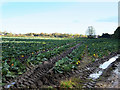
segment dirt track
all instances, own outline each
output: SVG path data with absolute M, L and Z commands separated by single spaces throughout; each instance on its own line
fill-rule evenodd
M 111 58 L 117 55 L 117 53 L 111 53 L 110 55 L 101 59 L 97 60 L 94 62 L 92 62 L 86 65 L 86 64 L 81 67 L 77 70 L 74 70 L 70 72 L 62 74 L 57 74 L 52 76 L 55 77 L 56 77 L 56 82 L 59 82 L 57 83 L 56 84 L 59 89 L 59 83 L 61 80 L 65 80 L 67 78 L 71 79 L 72 78 L 77 78 L 79 81 L 80 86 L 78 87 L 79 86 L 74 86 L 74 88 L 106 88 L 104 87 L 100 87 L 96 85 L 100 82 L 100 80 L 104 82 L 107 82 L 108 86 L 107 88 L 115 88 L 119 87 L 120 88 L 118 80 L 119 81 L 118 79 L 117 81 L 118 77 L 118 76 L 117 74 L 115 79 L 113 77 L 114 81 L 111 81 L 114 82 L 112 85 L 108 83 L 110 82 L 106 80 L 108 79 L 104 80 L 106 79 L 103 79 L 107 77 L 106 76 L 109 72 L 110 74 L 108 75 L 113 76 L 113 73 L 110 73 L 111 69 L 109 68 L 113 68 L 115 64 L 116 65 L 117 64 L 118 66 L 117 65 L 116 69 L 118 68 L 120 64 L 118 64 L 119 60 L 120 61 L 118 58 L 116 61 L 109 65 L 107 69 L 103 70 L 103 74 L 98 78 L 96 79 L 92 79 L 89 77 L 90 75 L 91 74 L 97 71 L 96 70 L 100 71 L 99 70 L 99 68 L 98 68 L 100 64 L 102 64 L 107 61 Z M 113 86 L 113 84 L 114 84 L 116 85 Z M 116 68 L 112 69 L 114 70 Z M 102 83 L 103 85 L 105 84 L 103 83 Z M 111 78 L 110 76 L 109 80 L 110 78 Z M 55 80 L 54 78 L 53 80 Z M 117 80 L 116 82 L 115 80 Z
M 101 77 L 100 81 L 99 79 L 95 86 L 97 88 L 120 88 L 120 56 L 117 60 L 110 65 Z
M 42 64 L 35 67 L 25 73 L 14 81 L 12 81 L 9 83 L 10 84 L 3 87 L 6 88 L 10 85 L 11 86 L 12 86 L 11 83 L 15 82 L 14 86 L 12 87 L 15 88 L 20 88 L 20 87 L 22 88 L 29 87 L 33 88 L 40 87 L 43 85 L 48 84 L 49 79 L 48 81 L 49 77 L 50 79 L 48 72 L 49 74 L 50 68 L 51 70 L 55 63 L 56 62 L 64 57 L 70 53 L 80 45 L 82 43 L 80 43 L 75 46 L 64 52 L 59 55 L 52 58 L 48 61 L 46 61 Z
M 62 74 L 54 74 L 52 70 L 53 64 L 58 60 L 62 58 L 71 52 L 72 52 L 72 50 L 76 48 L 81 44 L 79 44 L 69 50 L 63 53 L 59 56 L 58 55 L 59 59 L 57 58 L 53 58 L 53 60 L 49 60 L 53 63 L 47 63 L 37 67 L 38 68 L 34 68 L 30 73 L 28 72 L 21 77 L 19 78 L 21 79 L 16 80 L 16 85 L 15 83 L 14 88 L 23 87 L 21 88 L 29 86 L 29 88 L 37 88 L 50 86 L 59 88 L 60 82 L 61 80 L 65 80 L 66 78 L 70 79 L 71 78 L 79 78 L 80 82 L 79 81 L 80 87 L 74 86 L 76 88 L 120 88 L 119 82 L 120 77 L 119 79 L 120 72 L 119 70 L 120 64 L 120 57 L 114 62 L 108 66 L 108 68 L 103 71 L 102 75 L 98 78 L 93 80 L 89 76 L 97 70 L 99 71 L 100 70 L 96 68 L 98 68 L 100 64 L 102 64 L 107 61 L 111 58 L 117 55 L 117 53 L 112 53 L 108 56 L 97 60 L 94 62 L 90 62 L 86 64 L 88 57 L 84 58 L 86 62 L 81 62 L 82 65 L 77 69 L 79 70 L 72 70 L 71 72 L 67 72 Z M 45 68 L 46 66 L 46 70 Z

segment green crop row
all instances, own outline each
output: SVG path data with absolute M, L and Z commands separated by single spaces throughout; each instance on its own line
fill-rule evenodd
M 102 58 L 103 56 L 107 56 L 108 55 L 112 52 L 117 52 L 118 51 L 118 47 L 119 43 L 118 45 L 118 40 L 114 39 L 97 39 L 99 40 L 94 39 L 93 40 L 89 40 L 86 42 L 89 55 L 90 56 L 96 58 Z
M 68 54 L 68 55 L 57 62 L 56 63 L 54 68 L 54 72 L 57 73 L 63 73 L 67 71 L 71 71 L 73 69 L 77 69 L 77 67 L 80 63 L 84 54 L 85 50 L 85 44 L 80 45 L 77 49 L 76 49 L 71 52 L 73 53 Z
M 114 52 L 118 51 L 119 44 L 118 44 L 120 41 L 115 39 L 84 39 L 80 38 L 72 39 L 35 39 L 17 38 L 3 38 L 2 41 L 2 70 L 3 82 L 9 81 L 10 80 L 24 73 L 28 67 L 32 65 L 36 65 L 40 64 L 44 61 L 46 61 L 55 56 L 58 55 L 79 43 L 84 41 L 84 43 L 79 46 L 79 47 L 72 51 L 72 53 L 68 54 L 68 55 L 57 62 L 56 63 L 54 68 L 54 72 L 57 73 L 63 73 L 67 71 L 71 71 L 73 69 L 77 69 L 77 67 L 83 58 L 85 53 L 87 53 L 90 58 L 91 56 L 91 61 L 93 61 L 97 58 L 101 58 L 108 55 L 112 52 Z
M 54 68 L 54 72 L 57 73 L 63 73 L 67 71 L 71 71 L 73 69 L 77 69 L 77 67 L 81 61 L 85 53 L 87 53 L 88 57 L 90 57 L 91 61 L 95 61 L 96 59 L 101 58 L 108 55 L 112 52 L 117 52 L 118 50 L 119 44 L 118 44 L 120 41 L 115 39 L 86 39 L 84 43 L 85 44 L 83 44 L 80 46 L 67 56 L 64 58 L 63 58 L 57 62 L 56 63 Z
M 14 78 L 18 76 L 19 75 L 23 74 L 26 70 L 26 68 L 32 65 L 36 65 L 40 64 L 44 61 L 46 61 L 55 56 L 61 53 L 69 48 L 74 46 L 75 45 L 80 42 L 80 41 L 73 39 L 67 39 L 57 40 L 49 39 L 51 40 L 41 39 L 32 39 L 10 38 L 3 38 L 2 45 L 2 70 L 3 82 L 9 81 L 9 80 Z M 22 64 L 21 62 L 22 59 Z

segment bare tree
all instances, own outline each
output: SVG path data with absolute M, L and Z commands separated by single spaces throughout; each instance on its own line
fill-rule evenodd
M 89 26 L 87 30 L 86 35 L 90 38 L 94 38 L 95 36 L 95 28 L 94 30 L 93 26 Z

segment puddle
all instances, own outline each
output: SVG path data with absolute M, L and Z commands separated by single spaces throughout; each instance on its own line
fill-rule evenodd
M 120 62 L 117 66 L 117 68 L 113 71 L 116 75 L 120 76 Z
M 110 59 L 108 60 L 110 61 L 107 61 L 100 65 L 99 68 L 106 69 L 112 62 L 116 61 L 116 60 L 120 55 L 118 54 L 117 56 L 113 57 Z
M 111 58 L 107 61 L 102 64 L 100 64 L 99 68 L 97 68 L 101 70 L 94 72 L 96 73 L 90 74 L 90 76 L 89 77 L 93 79 L 95 79 L 99 78 L 100 75 L 102 75 L 104 69 L 106 69 L 112 62 L 116 61 L 116 60 L 120 55 L 119 53 L 118 55 Z
M 111 80 L 111 84 L 112 84 L 110 88 L 119 88 L 119 83 L 120 73 L 119 69 L 120 71 L 119 67 L 120 69 L 120 62 L 116 67 L 115 71 L 114 69 L 111 75 L 108 79 L 110 82 Z
M 100 78 L 99 77 L 101 74 L 102 76 L 102 71 L 97 72 L 92 74 L 91 73 L 89 77 L 93 78 L 94 79 Z
M 118 70 L 118 68 L 114 70 L 114 73 L 118 75 L 120 75 L 120 72 Z
M 9 87 L 12 86 L 16 83 L 14 82 L 10 83 L 12 84 L 7 85 L 7 88 L 11 88 Z
M 87 68 L 87 70 L 90 70 L 90 68 Z

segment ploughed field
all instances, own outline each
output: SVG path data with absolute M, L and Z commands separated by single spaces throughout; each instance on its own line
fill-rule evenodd
M 100 80 L 90 78 L 90 74 L 94 73 L 96 70 L 101 71 L 97 69 L 98 68 L 100 64 L 105 62 L 109 59 L 117 55 L 117 53 L 119 49 L 119 43 L 120 41 L 116 39 L 97 39 L 77 38 L 54 38 L 56 39 L 50 38 L 43 39 L 37 38 L 9 38 L 6 37 L 2 38 L 2 70 L 1 68 L 2 76 L 2 80 L 1 85 L 5 88 L 41 88 L 55 88 L 53 87 L 62 88 L 84 88 L 88 87 L 89 88 L 93 88 L 95 85 L 97 88 L 96 82 Z M 90 85 L 88 85 L 92 82 L 94 84 Z M 102 71 L 104 73 L 105 70 Z M 105 76 L 104 74 L 103 77 Z M 75 79 L 78 78 L 77 80 Z

